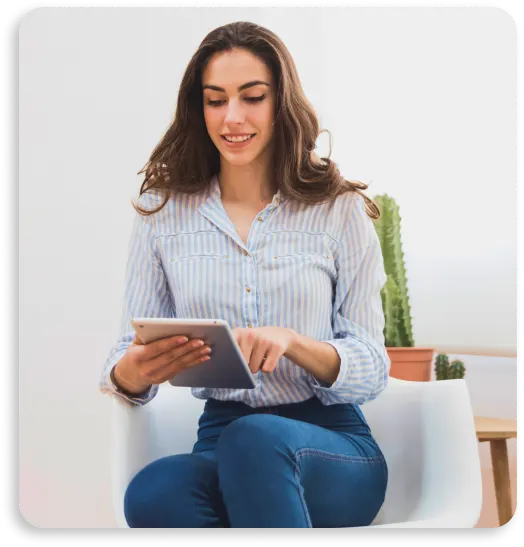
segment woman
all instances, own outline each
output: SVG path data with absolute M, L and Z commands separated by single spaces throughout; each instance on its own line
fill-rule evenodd
M 376 398 L 386 386 L 390 364 L 384 344 L 384 319 L 380 292 L 386 280 L 379 242 L 372 221 L 380 216 L 376 204 L 361 192 L 367 185 L 344 180 L 332 160 L 316 158 L 313 151 L 320 130 L 313 108 L 304 96 L 292 57 L 277 36 L 256 24 L 238 22 L 215 29 L 203 41 L 183 76 L 174 122 L 150 157 L 141 191 L 130 245 L 121 336 L 109 355 L 101 380 L 101 389 L 133 404 L 144 405 L 156 395 L 159 385 L 187 367 L 196 366 L 210 357 L 203 341 L 172 338 L 140 346 L 129 323 L 132 317 L 222 318 L 229 322 L 257 383 L 255 390 L 191 388 L 194 396 L 206 401 L 192 453 L 174 455 L 154 461 L 134 476 L 125 494 L 125 515 L 130 527 L 342 527 L 370 525 L 383 503 L 388 479 L 386 462 L 358 405 Z

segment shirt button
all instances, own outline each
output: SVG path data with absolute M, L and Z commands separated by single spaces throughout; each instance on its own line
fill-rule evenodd
M 248 256 L 249 255 L 248 251 L 244 250 L 243 252 L 245 256 Z
M 248 328 L 253 328 L 253 326 L 250 322 L 250 324 L 248 324 Z
M 251 290 L 248 286 L 246 289 L 247 292 L 250 292 Z
M 258 217 L 258 221 L 262 222 L 263 220 L 263 218 L 262 217 Z

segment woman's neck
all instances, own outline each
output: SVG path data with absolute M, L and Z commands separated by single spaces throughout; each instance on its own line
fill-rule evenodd
M 221 192 L 221 197 L 223 202 L 232 203 L 241 203 L 247 206 L 251 205 L 256 207 L 263 203 L 270 203 L 277 190 L 277 185 L 271 183 L 271 179 L 267 170 L 254 169 L 249 166 L 238 167 L 222 165 L 218 178 Z

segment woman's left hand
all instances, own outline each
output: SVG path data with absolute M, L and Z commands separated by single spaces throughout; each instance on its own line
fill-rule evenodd
M 269 327 L 247 328 L 236 328 L 232 329 L 235 338 L 252 373 L 255 373 L 261 370 L 266 373 L 271 373 L 276 367 L 278 360 L 289 348 L 296 334 L 295 330 L 281 327 Z

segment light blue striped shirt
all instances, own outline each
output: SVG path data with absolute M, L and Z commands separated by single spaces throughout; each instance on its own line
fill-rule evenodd
M 159 386 L 154 384 L 144 396 L 128 397 L 116 392 L 109 376 L 110 371 L 133 341 L 135 333 L 129 321 L 134 317 L 218 318 L 228 322 L 231 327 L 287 326 L 299 333 L 332 344 L 342 360 L 337 380 L 331 385 L 321 381 L 285 357 L 280 358 L 273 373 L 255 373 L 256 389 L 190 388 L 196 398 L 241 401 L 252 407 L 257 407 L 298 402 L 317 396 L 323 404 L 350 403 L 360 405 L 375 398 L 387 385 L 390 362 L 384 343 L 384 317 L 380 292 L 386 280 L 380 243 L 371 218 L 366 214 L 364 198 L 355 192 L 346 192 L 327 204 L 307 205 L 284 198 L 279 191 L 253 221 L 246 246 L 238 235 L 222 204 L 218 180 L 215 175 L 207 192 L 197 195 L 175 194 L 160 212 L 147 217 L 136 213 L 129 245 L 123 309 L 119 338 L 110 351 L 99 380 L 102 393 L 114 394 L 133 404 L 145 404 L 156 395 Z M 159 192 L 147 192 L 138 199 L 142 207 L 150 209 L 162 202 Z

